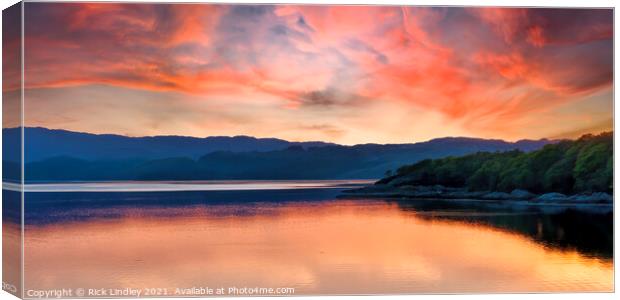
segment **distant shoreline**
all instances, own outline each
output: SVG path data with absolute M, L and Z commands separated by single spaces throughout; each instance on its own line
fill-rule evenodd
M 596 212 L 609 212 L 613 211 L 613 196 L 607 193 L 602 192 L 584 193 L 572 195 L 566 195 L 559 193 L 554 193 L 534 194 L 524 190 L 516 189 L 510 193 L 493 191 L 469 191 L 464 188 L 456 188 L 444 187 L 440 185 L 428 186 L 402 186 L 396 187 L 384 184 L 375 184 L 359 188 L 351 189 L 343 191 L 339 198 L 351 199 L 368 198 L 400 199 L 403 200 L 427 200 L 431 201 L 435 200 L 448 201 L 473 201 L 481 203 L 497 204 L 500 203 L 519 206 L 534 207 L 545 207 L 568 208 Z
M 418 198 L 433 199 L 474 199 L 488 201 L 510 201 L 530 206 L 559 206 L 575 208 L 598 206 L 613 210 L 613 132 L 607 132 L 597 135 L 587 134 L 576 140 L 545 145 L 541 149 L 530 152 L 515 151 L 499 152 L 479 152 L 462 156 L 423 160 L 414 164 L 401 166 L 394 172 L 386 172 L 385 177 L 372 185 L 344 192 L 343 197 L 373 197 L 414 199 Z

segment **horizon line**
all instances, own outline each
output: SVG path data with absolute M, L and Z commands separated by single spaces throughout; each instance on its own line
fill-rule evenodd
M 526 138 L 513 140 L 509 140 L 498 138 L 489 138 L 470 136 L 444 136 L 432 138 L 427 140 L 406 142 L 387 143 L 365 142 L 367 143 L 345 144 L 329 141 L 319 140 L 296 141 L 270 136 L 272 137 L 263 137 L 248 135 L 225 135 L 199 136 L 185 135 L 169 134 L 153 135 L 135 136 L 116 133 L 97 133 L 82 131 L 76 131 L 60 128 L 50 128 L 39 126 L 20 126 L 16 127 L 11 127 L 3 128 L 3 131 L 22 127 L 25 129 L 42 129 L 52 131 L 62 131 L 74 133 L 101 136 L 116 136 L 128 138 L 146 138 L 169 137 L 194 138 L 196 139 L 219 138 L 235 138 L 242 137 L 266 140 L 267 139 L 279 140 L 291 143 L 321 143 L 344 146 L 373 145 L 397 145 L 412 144 L 428 142 L 435 140 L 446 139 L 458 139 L 458 138 L 502 141 L 509 143 L 516 143 L 522 141 L 540 141 L 545 140 L 550 141 L 575 140 L 579 138 L 552 138 L 546 137 L 537 139 L 533 138 Z M 609 132 L 614 132 L 614 129 L 597 132 L 585 133 L 579 136 L 590 134 L 594 135 Z

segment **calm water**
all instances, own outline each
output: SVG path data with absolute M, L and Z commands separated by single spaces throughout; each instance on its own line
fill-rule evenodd
M 98 187 L 76 184 L 61 186 L 40 186 L 26 194 L 25 271 L 26 289 L 68 288 L 190 288 L 194 286 L 225 287 L 294 287 L 297 295 L 308 294 L 429 293 L 440 292 L 613 291 L 613 214 L 588 214 L 571 211 L 548 213 L 520 208 L 492 207 L 478 202 L 358 200 L 336 199 L 341 189 L 360 182 L 323 182 L 276 182 L 271 185 L 267 182 L 217 182 L 217 188 L 195 188 L 203 183 L 193 182 L 191 188 L 170 188 L 168 183 L 156 192 L 144 192 L 140 187 Z

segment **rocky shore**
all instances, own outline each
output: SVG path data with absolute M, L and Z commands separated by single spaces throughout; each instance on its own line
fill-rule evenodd
M 535 194 L 525 190 L 519 189 L 515 189 L 509 193 L 505 192 L 489 191 L 472 191 L 462 188 L 452 188 L 439 185 L 429 186 L 414 186 L 410 185 L 396 186 L 385 184 L 375 184 L 356 189 L 348 190 L 343 192 L 343 197 L 350 198 L 366 197 L 377 198 L 398 198 L 443 199 L 463 199 L 486 200 L 498 200 L 525 201 L 534 203 L 581 204 L 613 204 L 613 196 L 607 193 L 598 192 L 569 195 L 558 193 Z

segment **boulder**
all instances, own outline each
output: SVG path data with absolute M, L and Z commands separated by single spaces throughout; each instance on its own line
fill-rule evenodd
M 595 199 L 601 202 L 613 203 L 613 196 L 607 193 L 599 192 L 595 193 L 593 193 L 592 196 Z
M 434 192 L 434 190 L 429 186 L 412 186 L 412 190 L 416 191 L 414 192 L 423 193 Z
M 491 200 L 508 200 L 512 199 L 512 195 L 504 192 L 490 192 L 481 196 L 482 199 Z
M 536 195 L 531 193 L 526 190 L 520 189 L 514 189 L 510 194 L 514 199 L 523 200 L 527 200 L 532 199 L 536 197 Z
M 570 197 L 569 196 L 569 201 L 577 203 L 612 203 L 613 201 L 613 196 L 610 195 L 606 193 L 598 192 L 594 192 L 596 193 L 586 194 L 587 193 L 574 195 Z
M 559 193 L 551 192 L 553 193 L 546 193 L 539 196 L 535 199 L 535 201 L 544 202 L 548 202 L 565 201 L 568 199 L 566 195 Z
M 464 189 L 459 189 L 461 190 L 455 190 L 447 192 L 441 195 L 444 196 L 442 197 L 453 199 L 482 199 L 482 196 L 488 193 L 489 192 L 470 192 Z

